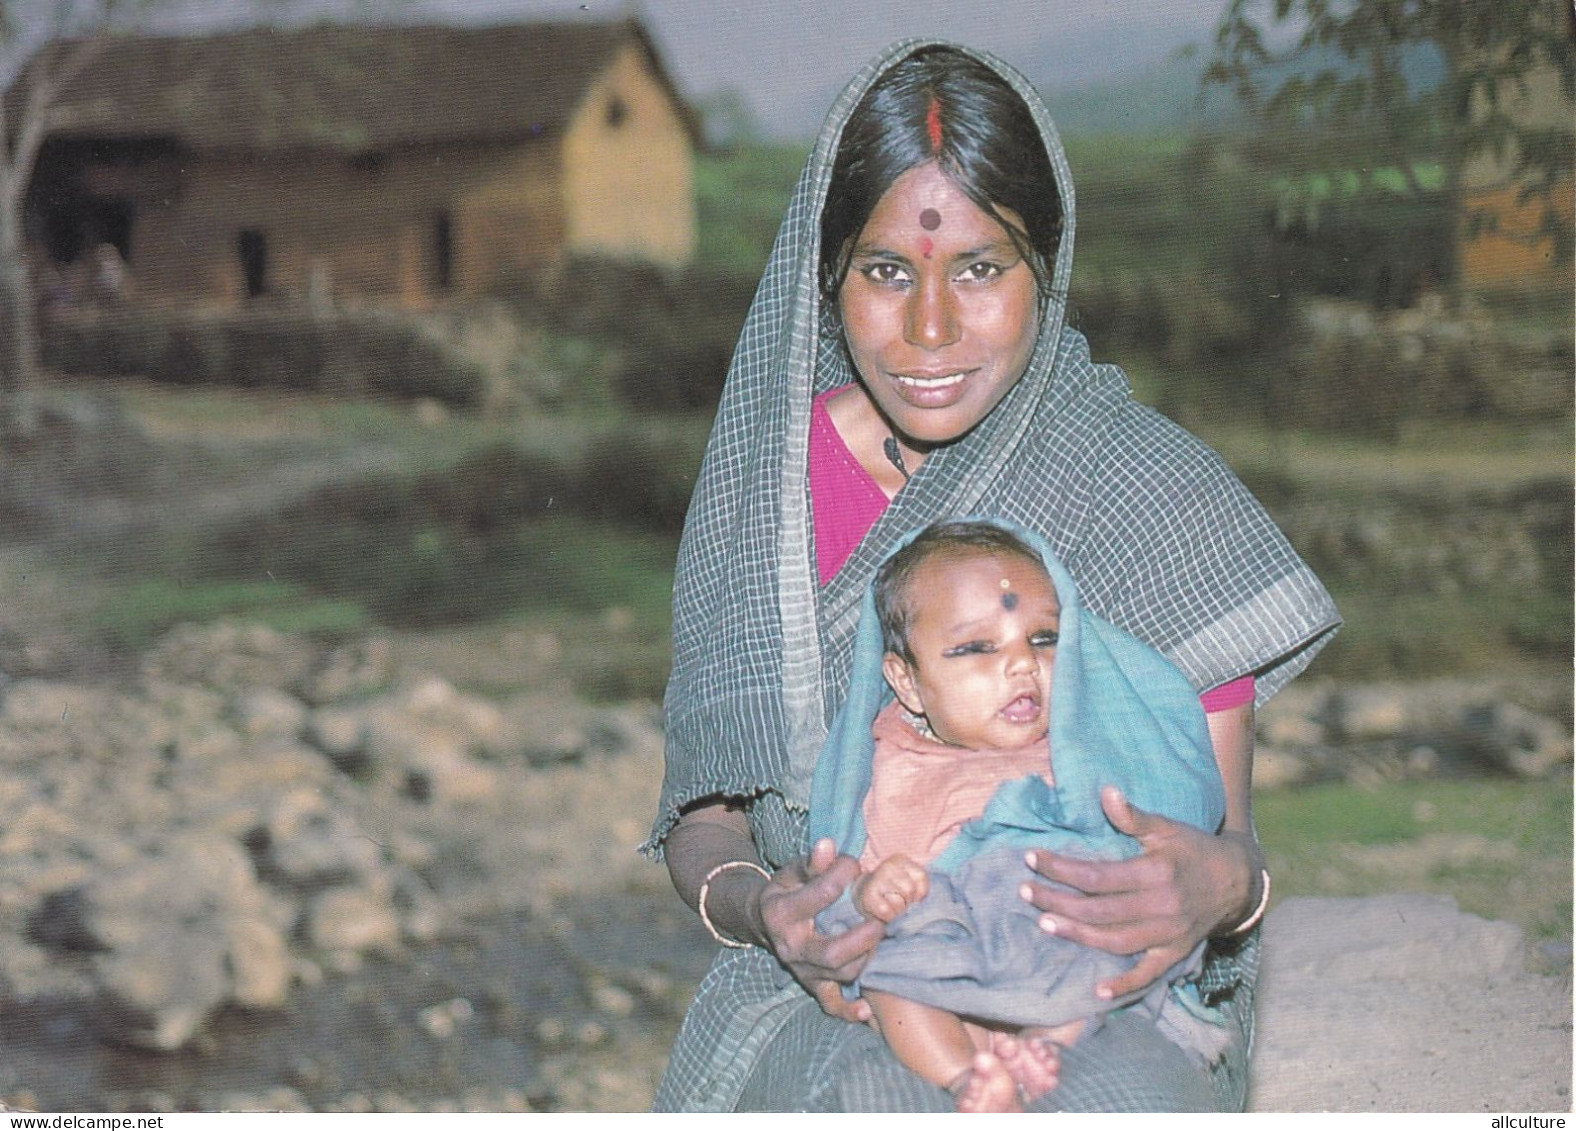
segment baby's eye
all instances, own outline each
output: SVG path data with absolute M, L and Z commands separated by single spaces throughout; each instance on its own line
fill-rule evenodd
M 1059 633 L 1054 630 L 1044 630 L 1031 635 L 1030 642 L 1033 647 L 1040 648 L 1053 648 L 1058 643 Z
M 948 649 L 943 653 L 944 657 L 960 657 L 974 655 L 987 654 L 994 650 L 992 645 L 984 641 L 971 641 L 966 643 L 960 644 Z

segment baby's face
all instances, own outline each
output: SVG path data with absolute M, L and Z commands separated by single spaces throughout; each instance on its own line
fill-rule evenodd
M 1045 736 L 1048 726 L 1052 668 L 1059 629 L 1060 607 L 1055 588 L 1042 568 L 1014 554 L 971 554 L 965 557 L 938 555 L 925 560 L 911 577 L 907 597 L 911 611 L 908 639 L 913 665 L 888 652 L 883 670 L 896 695 L 911 712 L 924 716 L 938 739 L 953 745 L 971 748 L 1020 746 Z

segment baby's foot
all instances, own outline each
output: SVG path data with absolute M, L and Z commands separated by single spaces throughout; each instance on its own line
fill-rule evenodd
M 964 1076 L 953 1088 L 956 1110 L 963 1113 L 997 1113 L 1022 1111 L 1018 1086 L 1002 1061 L 989 1052 L 979 1052 Z
M 1060 1049 L 1059 1044 L 1039 1031 L 1027 1030 L 1017 1036 L 994 1034 L 991 1046 L 1018 1089 L 1023 1102 L 1031 1103 L 1052 1091 L 1059 1081 Z

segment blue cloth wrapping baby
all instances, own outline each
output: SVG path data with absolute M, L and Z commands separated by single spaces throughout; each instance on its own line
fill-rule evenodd
M 1114 955 L 1046 934 L 1037 926 L 1038 911 L 1017 894 L 1024 880 L 1037 879 L 1024 861 L 1025 849 L 1040 848 L 1083 858 L 1116 859 L 1137 855 L 1138 842 L 1110 826 L 1100 804 L 1100 787 L 1115 784 L 1137 808 L 1214 832 L 1224 817 L 1224 794 L 1197 689 L 1161 653 L 1081 608 L 1073 579 L 1036 534 L 1000 520 L 988 520 L 1010 531 L 1040 554 L 1062 604 L 1052 681 L 1048 743 L 1055 785 L 1035 774 L 1000 785 L 980 817 L 968 823 L 930 864 L 930 894 L 895 920 L 861 974 L 858 988 L 880 990 L 962 1015 L 1019 1026 L 1054 1025 L 1124 1007 L 1144 1008 L 1176 1043 L 1207 1061 L 1217 1056 L 1225 1038 L 1188 979 L 1200 968 L 1202 944 L 1141 997 L 1102 1002 L 1094 996 L 1094 984 L 1132 967 L 1137 957 Z M 841 852 L 858 857 L 865 844 L 863 804 L 871 783 L 872 723 L 892 696 L 881 674 L 883 645 L 872 592 L 867 589 L 856 639 L 849 696 L 835 718 L 815 770 L 810 811 L 811 840 L 831 837 Z M 847 894 L 817 919 L 822 931 L 840 931 L 859 921 Z

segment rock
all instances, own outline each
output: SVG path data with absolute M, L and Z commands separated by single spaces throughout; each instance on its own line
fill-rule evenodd
M 1311 774 L 1311 769 L 1306 759 L 1298 755 L 1275 747 L 1259 746 L 1254 750 L 1252 772 L 1252 784 L 1255 789 L 1273 790 L 1285 788 L 1307 780 Z
M 238 731 L 247 738 L 280 737 L 293 739 L 301 735 L 305 728 L 307 709 L 303 703 L 292 695 L 277 689 L 263 687 L 247 690 L 237 696 L 232 704 L 232 711 Z
M 596 748 L 598 731 L 606 729 L 597 726 L 593 710 L 575 702 L 539 695 L 526 695 L 513 700 L 505 707 L 505 731 L 510 737 L 509 748 L 501 753 L 510 758 L 522 760 L 531 765 L 543 767 L 580 761 Z
M 318 706 L 354 698 L 363 698 L 387 688 L 393 676 L 393 647 L 386 638 L 375 637 L 335 648 L 324 659 L 320 665 L 297 683 L 296 691 L 309 705 Z
M 466 754 L 457 744 L 443 736 L 434 734 L 424 743 L 408 749 L 404 757 L 406 793 L 414 799 L 460 805 L 487 801 L 496 795 L 499 779 L 496 771 Z
M 191 834 L 164 844 L 159 852 L 94 879 L 81 892 L 82 929 L 97 949 L 110 950 L 139 947 L 147 939 L 176 925 L 197 929 L 208 929 L 225 916 L 261 914 L 265 905 L 250 862 L 242 846 L 227 838 Z
M 297 686 L 307 678 L 316 661 L 316 650 L 301 637 L 285 634 L 261 624 L 224 620 L 208 625 L 183 625 L 166 634 L 142 658 L 141 671 L 145 680 L 149 679 L 210 688 L 233 695 L 261 687 L 282 690 Z
M 1344 741 L 1365 741 L 1394 738 L 1406 733 L 1411 723 L 1406 696 L 1397 688 L 1384 685 L 1353 685 L 1344 687 L 1332 698 L 1331 707 L 1335 717 L 1335 730 Z
M 284 1004 L 291 979 L 285 930 L 291 917 L 258 884 L 244 849 L 228 837 L 184 832 L 151 854 L 140 855 L 73 888 L 51 892 L 29 919 L 34 939 L 61 951 L 90 953 L 89 969 L 104 1031 L 112 1040 L 160 1050 L 172 1050 L 190 1042 L 216 1008 L 232 1001 L 255 1008 L 273 1008 Z
M 306 934 L 312 945 L 321 951 L 358 953 L 371 950 L 391 954 L 397 951 L 401 935 L 399 919 L 385 896 L 360 888 L 334 888 L 319 894 L 311 903 L 306 916 Z
M 599 1012 L 615 1018 L 626 1018 L 633 1013 L 635 1005 L 634 995 L 622 987 L 599 979 L 589 986 L 589 994 L 593 1008 Z
M 94 977 L 101 991 L 100 1019 L 106 1038 L 159 1051 L 172 1051 L 189 1043 L 209 1016 L 228 997 L 229 981 L 225 968 L 225 946 L 220 939 L 171 927 L 146 933 L 133 944 L 122 946 L 94 960 Z
M 435 1038 L 442 1040 L 450 1039 L 459 1028 L 472 1019 L 474 1015 L 474 1007 L 468 999 L 458 997 L 418 1011 L 418 1021 L 426 1032 Z
M 97 690 L 80 686 L 37 679 L 26 679 L 10 685 L 0 703 L 0 720 L 9 726 L 30 728 L 55 727 L 68 723 L 74 711 L 79 719 L 92 717 L 103 710 L 104 694 Z
M 1396 895 L 1346 899 L 1289 899 L 1272 910 L 1264 924 L 1262 965 L 1257 994 L 1257 1030 L 1250 1076 L 1249 1111 L 1553 1111 L 1569 1109 L 1571 999 L 1568 987 L 1524 973 L 1521 929 L 1461 913 L 1447 896 Z
M 278 799 L 251 841 L 260 847 L 260 859 L 267 875 L 304 889 L 362 880 L 377 874 L 383 858 L 380 847 L 359 828 L 347 814 L 332 807 L 319 791 L 300 787 Z
M 325 755 L 336 768 L 353 776 L 359 774 L 370 765 L 367 749 L 367 725 L 360 711 L 346 708 L 323 708 L 312 713 L 306 729 L 307 740 Z
M 367 773 L 417 801 L 462 804 L 487 800 L 495 795 L 499 784 L 496 772 L 473 755 L 499 747 L 504 730 L 501 712 L 484 701 L 460 694 L 444 681 L 428 678 L 397 694 L 384 697 L 356 711 L 363 737 L 361 760 Z M 351 724 L 342 720 L 335 722 L 348 733 Z
M 259 812 L 271 811 L 281 796 L 296 790 L 323 791 L 331 787 L 334 773 L 316 753 L 301 744 L 287 740 L 274 739 L 245 744 L 234 755 L 212 765 L 177 765 L 170 782 L 181 802 L 180 811 L 239 840 L 256 827 Z
M 1329 684 L 1297 681 L 1278 693 L 1258 711 L 1255 719 L 1257 739 L 1260 743 L 1274 747 L 1291 748 L 1310 748 L 1324 745 L 1329 740 L 1325 723 L 1333 690 Z
M 278 1009 L 286 1004 L 292 983 L 292 966 L 288 942 L 280 930 L 257 918 L 239 918 L 226 923 L 225 940 L 231 984 L 231 997 L 238 1005 L 255 1009 Z
M 1518 776 L 1533 778 L 1547 777 L 1558 768 L 1572 763 L 1572 738 L 1570 729 L 1549 718 L 1534 713 L 1513 703 L 1497 702 L 1477 707 L 1467 712 L 1462 724 L 1467 744 L 1485 761 Z

